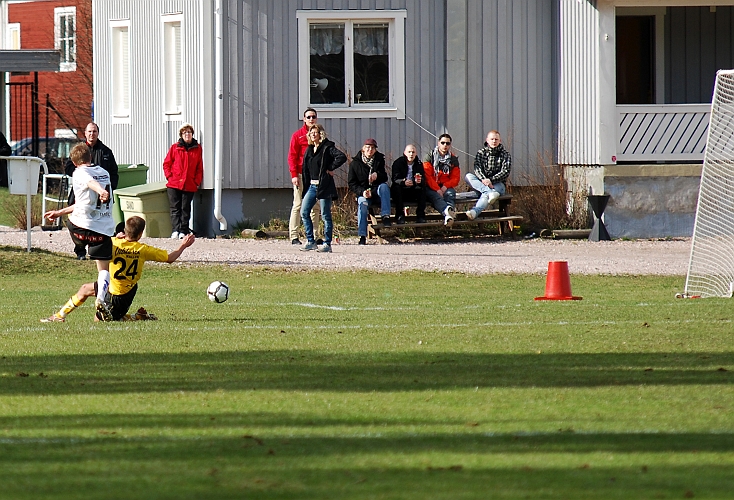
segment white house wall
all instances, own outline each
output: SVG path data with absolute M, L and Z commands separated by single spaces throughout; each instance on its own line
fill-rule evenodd
M 211 38 L 202 36 L 206 22 L 211 23 L 211 0 L 178 0 L 156 1 L 124 0 L 106 1 L 94 0 L 93 5 L 94 39 L 94 118 L 100 127 L 100 139 L 114 151 L 118 163 L 143 163 L 149 166 L 148 182 L 163 181 L 162 162 L 171 144 L 178 140 L 178 129 L 182 123 L 189 122 L 194 126 L 196 139 L 201 142 L 204 151 L 205 187 L 211 187 L 213 160 L 213 143 L 211 117 L 203 108 L 212 108 L 211 71 Z M 182 65 L 182 114 L 168 117 L 164 114 L 162 51 L 162 15 L 181 13 Z M 110 20 L 129 20 L 130 66 L 130 118 L 127 124 L 113 120 L 109 89 L 111 85 L 112 67 L 116 62 L 110 58 L 111 35 Z

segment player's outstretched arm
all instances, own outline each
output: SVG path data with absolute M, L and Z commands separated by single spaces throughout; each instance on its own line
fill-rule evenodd
M 195 240 L 195 235 L 190 233 L 185 236 L 181 241 L 181 243 L 178 249 L 174 251 L 169 253 L 167 263 L 172 263 L 178 259 L 185 249 L 192 245 Z
M 69 214 L 73 212 L 74 205 L 70 205 L 58 210 L 51 210 L 44 213 L 43 217 L 48 220 L 52 221 L 61 216 Z

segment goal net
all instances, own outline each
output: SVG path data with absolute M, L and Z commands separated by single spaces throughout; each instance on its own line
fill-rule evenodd
M 734 286 L 734 70 L 719 70 L 717 74 L 712 101 L 709 125 L 697 207 L 684 297 L 731 297 Z

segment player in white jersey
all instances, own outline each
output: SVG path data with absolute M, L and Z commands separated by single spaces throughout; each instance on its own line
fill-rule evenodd
M 106 299 L 110 281 L 109 265 L 112 257 L 112 244 L 111 240 L 115 227 L 112 215 L 112 191 L 109 173 L 100 167 L 91 164 L 91 151 L 85 143 L 78 143 L 70 153 L 70 158 L 75 166 L 72 181 L 75 199 L 75 203 L 62 209 L 47 211 L 43 217 L 52 221 L 58 217 L 69 214 L 69 229 L 75 245 L 88 247 L 90 258 L 96 261 L 98 273 L 97 284 L 100 291 L 95 302 L 97 310 L 104 321 L 109 321 L 113 319 Z

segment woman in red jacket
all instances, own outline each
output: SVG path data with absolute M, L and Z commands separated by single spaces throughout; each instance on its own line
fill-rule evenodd
M 198 189 L 202 182 L 203 176 L 202 148 L 193 136 L 194 130 L 192 125 L 185 123 L 179 130 L 180 140 L 171 146 L 163 163 L 164 174 L 167 180 L 167 192 L 169 200 L 172 229 L 171 238 L 183 239 L 185 235 L 190 233 L 189 222 L 191 211 L 191 204 L 195 193 Z

